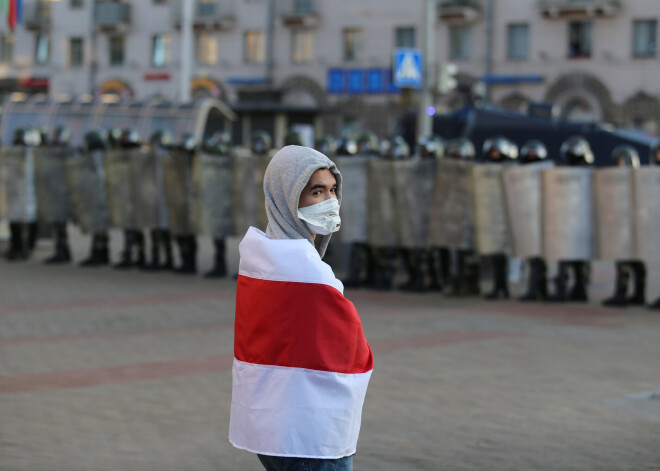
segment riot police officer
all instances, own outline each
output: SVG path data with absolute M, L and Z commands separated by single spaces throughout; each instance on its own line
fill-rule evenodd
M 24 195 L 24 198 L 8 202 L 10 206 L 16 209 L 14 218 L 10 217 L 9 221 L 10 239 L 9 247 L 4 256 L 9 261 L 18 261 L 27 259 L 36 245 L 37 234 L 36 211 L 36 197 L 34 185 L 34 167 L 32 158 L 28 151 L 28 147 L 38 147 L 41 143 L 41 135 L 38 130 L 30 128 L 19 128 L 14 133 L 12 144 L 18 151 L 22 169 L 20 178 L 15 183 L 23 187 L 17 189 L 17 193 Z
M 359 135 L 356 143 L 357 147 L 357 154 L 362 155 L 381 156 L 385 154 L 381 150 L 380 141 L 375 133 L 371 132 L 364 132 Z
M 586 260 L 559 260 L 558 273 L 555 279 L 556 292 L 548 298 L 548 301 L 555 302 L 576 301 L 574 302 L 588 302 L 587 286 L 590 278 L 590 263 Z M 594 163 L 594 156 L 588 142 L 582 136 L 572 136 L 563 142 L 560 148 L 560 155 L 561 163 L 567 166 L 581 167 L 590 166 Z M 573 283 L 569 290 L 569 279 L 571 271 L 573 275 Z
M 529 267 L 528 283 L 527 292 L 522 296 L 518 298 L 521 301 L 544 301 L 547 297 L 547 265 L 544 259 L 539 256 L 528 258 L 527 263 Z M 525 142 L 520 151 L 520 162 L 524 165 L 538 163 L 546 160 L 548 156 L 547 148 L 541 141 L 533 139 Z
M 45 260 L 45 264 L 54 264 L 67 263 L 71 261 L 71 255 L 67 231 L 67 221 L 56 221 L 52 223 L 55 245 L 55 251 L 52 256 Z M 50 145 L 59 148 L 73 152 L 71 145 L 72 133 L 70 128 L 66 126 L 58 126 L 53 133 Z
M 447 247 L 440 247 L 435 246 L 427 248 L 426 257 L 426 264 L 430 281 L 426 288 L 435 291 L 441 291 L 450 280 L 451 258 L 451 253 Z M 416 153 L 423 159 L 443 159 L 445 156 L 445 145 L 443 140 L 438 136 L 432 135 L 420 138 L 416 146 Z
M 207 278 L 218 278 L 225 277 L 227 273 L 226 264 L 226 244 L 225 237 L 214 237 L 213 241 L 214 247 L 214 264 L 212 269 L 203 275 Z M 216 132 L 207 139 L 203 144 L 203 149 L 208 155 L 217 156 L 230 156 L 231 136 L 226 132 Z
M 149 263 L 144 268 L 149 271 L 170 270 L 173 268 L 173 260 L 171 234 L 167 225 L 167 215 L 163 184 L 162 166 L 160 159 L 160 153 L 168 151 L 173 145 L 174 139 L 171 133 L 165 130 L 158 130 L 151 135 L 149 142 L 156 155 L 157 181 L 159 188 L 159 200 L 161 212 L 160 217 L 161 227 L 155 227 L 150 230 L 151 248 L 151 255 Z
M 301 133 L 291 128 L 286 134 L 284 140 L 284 146 L 290 145 L 304 146 L 302 135 Z
M 660 144 L 656 144 L 656 146 L 652 149 L 651 160 L 650 164 L 656 166 L 660 165 Z M 649 309 L 660 310 L 660 297 L 653 302 L 653 303 L 649 305 Z
M 514 162 L 518 157 L 518 148 L 512 141 L 502 136 L 496 136 L 485 140 L 482 149 L 486 163 L 504 164 Z M 490 260 L 493 272 L 493 278 L 494 282 L 492 291 L 485 295 L 485 299 L 492 300 L 496 300 L 502 298 L 509 298 L 508 279 L 508 258 L 506 254 L 502 252 L 489 255 Z
M 616 260 L 616 267 L 615 286 L 613 295 L 602 302 L 603 306 L 614 307 L 624 307 L 629 304 L 634 305 L 645 305 L 646 268 L 645 263 L 640 260 Z M 629 145 L 620 145 L 613 149 L 611 156 L 612 165 L 620 167 L 639 168 L 640 164 L 639 156 L 635 148 Z M 629 282 L 632 277 L 634 290 L 631 297 L 627 296 Z
M 121 258 L 119 263 L 113 267 L 119 269 L 142 268 L 146 267 L 145 247 L 145 238 L 143 232 L 135 227 L 126 227 L 124 230 L 124 247 L 121 253 Z M 138 132 L 131 129 L 126 129 L 122 131 L 118 144 L 122 150 L 129 151 L 141 147 L 142 143 Z
M 191 275 L 197 273 L 197 254 L 198 246 L 195 234 L 189 233 L 176 235 L 176 242 L 179 247 L 179 251 L 181 263 L 174 271 L 178 274 Z M 196 136 L 192 133 L 185 133 L 182 138 L 179 144 L 179 151 L 186 153 L 188 159 L 190 169 L 191 168 L 197 151 L 198 143 Z
M 255 155 L 265 155 L 271 149 L 272 145 L 272 140 L 269 134 L 264 131 L 259 130 L 252 133 L 250 139 L 250 147 L 252 151 Z
M 103 224 L 104 230 L 98 228 L 93 231 L 89 256 L 80 263 L 80 267 L 92 267 L 109 264 L 109 237 L 107 231 L 107 221 Z M 91 130 L 86 133 L 84 137 L 83 151 L 84 157 L 93 160 L 93 166 L 100 177 L 103 173 L 103 153 L 107 148 L 107 142 L 106 135 L 102 132 L 98 130 Z M 105 195 L 104 193 L 103 203 L 105 206 Z
M 317 137 L 315 140 L 314 149 L 318 151 L 331 158 L 334 156 L 337 151 L 337 145 L 335 141 L 332 136 L 325 136 Z
M 455 250 L 455 272 L 452 279 L 451 288 L 449 295 L 454 296 L 478 296 L 480 293 L 480 272 L 479 261 L 474 249 L 461 248 Z M 446 146 L 446 153 L 449 158 L 460 160 L 473 161 L 476 154 L 474 145 L 467 137 L 459 137 L 448 142 Z

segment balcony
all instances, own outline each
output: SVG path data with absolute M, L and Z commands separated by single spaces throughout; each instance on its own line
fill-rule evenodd
M 319 21 L 319 16 L 315 1 L 313 0 L 286 0 L 280 11 L 280 15 L 284 25 L 291 27 L 313 27 L 318 25 Z
M 94 7 L 94 21 L 96 26 L 101 30 L 114 33 L 117 32 L 126 32 L 130 23 L 131 14 L 130 4 L 113 1 L 98 1 Z
M 576 19 L 599 18 L 607 18 L 617 16 L 622 9 L 620 0 L 538 0 L 538 8 L 542 16 L 548 19 Z
M 482 8 L 479 2 L 474 0 L 447 0 L 438 3 L 437 10 L 439 19 L 450 22 L 454 21 L 459 22 L 473 22 L 479 19 L 482 14 Z
M 51 2 L 44 0 L 35 0 L 25 4 L 25 16 L 24 23 L 27 30 L 40 30 L 49 29 L 51 25 Z
M 198 0 L 194 3 L 193 20 L 193 28 L 197 29 L 212 30 L 228 30 L 234 27 L 236 19 L 235 8 L 235 2 L 226 0 L 220 1 L 202 1 Z M 182 18 L 183 17 L 181 0 L 172 1 L 172 20 L 176 28 L 181 28 Z

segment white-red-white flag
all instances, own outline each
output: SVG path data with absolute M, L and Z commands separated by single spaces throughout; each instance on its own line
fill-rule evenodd
M 250 228 L 240 245 L 240 261 L 236 305 L 232 399 L 229 441 L 238 448 L 265 455 L 319 458 L 339 458 L 355 453 L 360 428 L 362 407 L 373 366 L 373 356 L 354 305 L 343 296 L 343 285 L 335 278 L 331 268 L 321 260 L 317 250 L 306 240 L 273 240 L 257 229 Z

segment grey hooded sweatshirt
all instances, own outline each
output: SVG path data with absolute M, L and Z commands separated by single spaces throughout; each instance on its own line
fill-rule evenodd
M 341 205 L 341 175 L 335 164 L 328 157 L 313 149 L 301 146 L 291 145 L 284 147 L 273 156 L 266 170 L 264 179 L 265 204 L 268 220 L 266 235 L 272 239 L 306 239 L 314 245 L 321 257 L 325 254 L 331 235 L 323 235 L 317 234 L 314 240 L 311 232 L 297 214 L 300 195 L 314 172 L 320 169 L 329 169 L 336 177 L 337 188 L 336 195 Z

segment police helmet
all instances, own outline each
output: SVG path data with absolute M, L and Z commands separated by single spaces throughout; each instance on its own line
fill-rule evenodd
M 264 154 L 271 148 L 272 142 L 270 135 L 264 131 L 256 131 L 252 133 L 250 141 L 250 146 L 253 153 L 258 154 Z
M 394 136 L 389 142 L 389 148 L 385 154 L 389 159 L 394 160 L 402 160 L 409 159 L 411 154 L 409 145 L 402 136 Z
M 56 146 L 66 146 L 70 145 L 72 138 L 72 133 L 71 129 L 67 126 L 57 126 L 53 132 L 52 139 L 52 144 Z
M 445 154 L 445 148 L 444 143 L 440 137 L 433 135 L 420 138 L 417 143 L 416 150 L 417 154 L 423 158 L 443 158 Z
M 378 137 L 372 132 L 364 132 L 358 137 L 357 142 L 357 153 L 367 155 L 376 155 L 380 154 L 380 145 Z
M 337 146 L 335 140 L 330 136 L 323 136 L 315 139 L 314 149 L 322 153 L 327 156 L 335 154 L 337 150 Z
M 119 148 L 121 144 L 123 131 L 118 128 L 111 128 L 107 133 L 107 138 L 108 144 L 110 148 Z
M 525 142 L 520 151 L 520 159 L 523 164 L 532 163 L 542 161 L 546 159 L 548 155 L 547 148 L 541 141 L 537 140 L 530 140 Z
M 293 145 L 302 146 L 304 145 L 302 135 L 299 131 L 294 130 L 290 130 L 285 136 L 284 141 L 284 145 Z
M 48 132 L 45 126 L 41 126 L 38 130 L 35 130 L 39 133 L 40 137 L 40 141 L 39 145 L 44 146 L 48 145 L 50 140 L 48 134 Z
M 174 141 L 174 137 L 169 131 L 165 130 L 156 130 L 151 136 L 149 141 L 151 145 L 155 147 L 168 148 L 172 146 Z
M 20 146 L 26 146 L 35 147 L 41 145 L 41 134 L 38 129 L 30 128 L 18 128 L 14 133 L 13 141 L 13 145 Z
M 629 145 L 619 145 L 613 149 L 611 156 L 613 165 L 618 166 L 637 168 L 640 166 L 640 162 L 639 155 L 635 148 Z
M 572 136 L 563 142 L 560 148 L 560 155 L 563 162 L 570 166 L 586 166 L 594 164 L 594 155 L 587 140 L 580 136 Z
M 22 128 L 19 128 L 14 131 L 13 139 L 12 140 L 12 144 L 16 146 L 22 145 L 26 145 L 25 141 L 26 133 L 26 129 Z
M 189 152 L 193 152 L 196 150 L 198 143 L 197 139 L 194 133 L 187 132 L 189 133 L 184 133 L 181 139 L 180 144 L 181 149 Z
M 518 147 L 510 140 L 502 136 L 496 136 L 485 140 L 482 147 L 482 152 L 484 155 L 487 162 L 503 162 L 517 159 L 518 155 Z
M 129 148 L 138 147 L 141 145 L 141 141 L 139 133 L 135 130 L 131 129 L 126 129 L 122 132 L 121 139 L 121 143 L 122 147 Z
M 469 160 L 474 159 L 476 154 L 474 144 L 467 138 L 463 137 L 459 137 L 448 142 L 446 148 L 446 154 L 450 157 L 456 159 L 462 159 Z
M 84 142 L 85 148 L 89 151 L 101 150 L 105 149 L 106 145 L 105 138 L 102 132 L 98 130 L 91 130 L 86 133 L 84 137 Z
M 203 151 L 216 155 L 228 155 L 230 151 L 230 144 L 231 138 L 229 133 L 220 131 L 214 133 L 206 139 L 204 140 L 203 147 Z
M 337 143 L 336 152 L 338 156 L 349 156 L 354 155 L 358 152 L 358 147 L 356 141 L 348 137 L 341 137 Z

